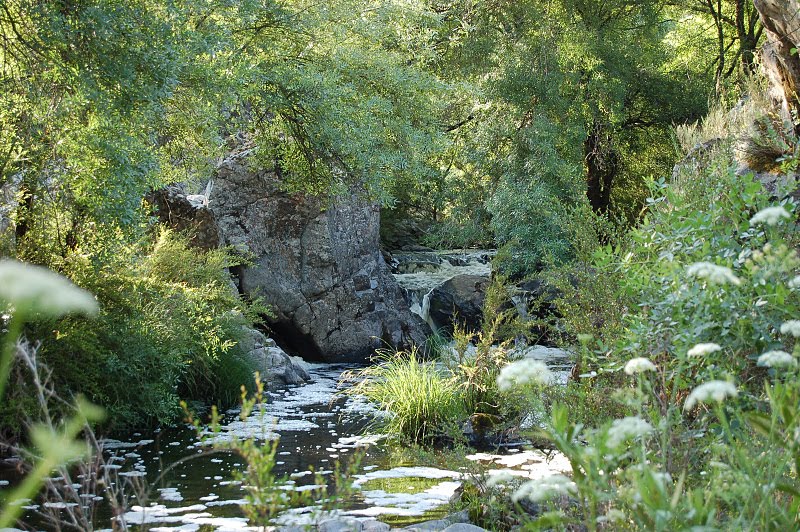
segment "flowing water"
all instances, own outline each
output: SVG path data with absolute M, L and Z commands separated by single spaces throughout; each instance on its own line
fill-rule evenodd
M 460 484 L 462 471 L 415 465 L 392 457 L 379 435 L 363 436 L 364 430 L 375 418 L 376 412 L 357 398 L 337 395 L 337 382 L 341 373 L 353 366 L 311 365 L 312 383 L 270 392 L 268 401 L 242 422 L 233 410 L 215 439 L 223 441 L 233 437 L 267 439 L 280 435 L 275 473 L 289 477 L 288 489 L 303 491 L 314 486 L 315 472 L 329 478 L 338 460 L 345 464 L 358 446 L 368 445 L 353 486 L 360 490 L 335 515 L 359 519 L 374 518 L 398 526 L 439 518 L 446 512 L 448 502 Z M 194 428 L 180 427 L 154 431 L 149 434 L 136 433 L 125 439 L 103 441 L 107 466 L 116 470 L 120 482 L 124 477 L 146 480 L 146 498 L 137 500 L 121 518 L 134 529 L 146 524 L 152 531 L 251 530 L 242 510 L 245 493 L 233 472 L 246 466 L 238 455 L 226 452 L 209 454 L 207 445 L 199 442 Z M 468 458 L 493 467 L 492 474 L 502 471 L 533 478 L 569 468 L 562 456 L 548 457 L 541 452 L 512 450 L 512 454 L 500 455 L 477 453 Z M 308 507 L 284 512 L 278 523 L 289 525 L 310 524 L 321 517 L 316 507 Z M 99 529 L 112 529 L 111 517 L 100 512 L 97 525 Z M 30 525 L 47 531 L 35 517 L 36 504 L 30 504 Z M 89 499 L 97 494 L 87 492 L 80 495 Z
M 423 252 L 398 252 L 393 255 L 394 259 L 393 267 L 395 280 L 406 292 L 412 312 L 418 314 L 435 329 L 429 315 L 430 305 L 430 297 L 433 290 L 457 275 L 476 275 L 488 277 L 491 275 L 491 258 L 497 253 L 492 250 L 453 250 L 449 251 Z

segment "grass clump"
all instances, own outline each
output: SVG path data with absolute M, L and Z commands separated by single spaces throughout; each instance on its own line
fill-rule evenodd
M 465 418 L 464 406 L 457 380 L 433 362 L 422 360 L 417 350 L 408 352 L 382 353 L 376 365 L 352 373 L 345 378 L 357 381 L 355 385 L 347 389 L 345 393 L 363 396 L 387 414 L 382 421 L 384 430 L 417 443 L 427 442 L 446 435 L 455 428 L 455 420 Z

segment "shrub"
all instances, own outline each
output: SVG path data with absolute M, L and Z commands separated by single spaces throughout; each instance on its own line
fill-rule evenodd
M 223 250 L 204 252 L 188 247 L 186 237 L 167 230 L 160 230 L 153 240 L 146 239 L 134 245 L 117 247 L 113 253 L 106 249 L 103 257 L 68 255 L 61 264 L 61 270 L 69 275 L 75 283 L 95 294 L 100 306 L 99 316 L 91 321 L 73 317 L 39 323 L 29 329 L 28 336 L 42 340 L 41 357 L 53 371 L 54 384 L 63 396 L 81 392 L 91 400 L 108 408 L 110 427 L 140 425 L 155 421 L 172 422 L 179 412 L 179 397 L 203 401 L 234 402 L 242 382 L 251 382 L 251 371 L 236 345 L 242 326 L 253 319 L 252 309 L 231 290 L 226 269 L 231 263 L 231 257 Z M 18 404 L 24 403 L 25 387 L 19 385 L 14 391 Z M 9 411 L 4 423 L 13 421 L 14 413 Z
M 703 168 L 671 187 L 664 182 L 653 184 L 648 216 L 619 249 L 602 249 L 593 265 L 599 273 L 619 280 L 617 298 L 634 303 L 621 326 L 595 343 L 598 351 L 586 355 L 584 372 L 597 371 L 606 383 L 616 384 L 625 409 L 593 422 L 572 414 L 569 387 L 563 399 L 556 397 L 545 435 L 572 462 L 572 482 L 554 478 L 551 492 L 539 489 L 517 493 L 551 510 L 539 525 L 569 527 L 659 530 L 689 529 L 782 530 L 797 529 L 800 504 L 797 471 L 800 466 L 800 417 L 796 413 L 800 392 L 799 365 L 800 263 L 797 252 L 796 206 L 790 199 L 775 201 L 752 176 L 735 173 L 728 142 L 722 141 Z M 568 509 L 557 502 L 558 494 L 568 494 L 578 503 Z

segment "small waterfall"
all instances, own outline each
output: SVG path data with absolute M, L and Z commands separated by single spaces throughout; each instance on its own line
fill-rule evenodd
M 393 257 L 398 261 L 397 272 L 394 276 L 398 283 L 405 291 L 411 311 L 418 315 L 435 329 L 433 322 L 430 316 L 430 301 L 433 290 L 454 277 L 461 274 L 484 275 L 488 277 L 491 273 L 490 257 L 494 255 L 494 251 L 475 250 L 467 252 L 461 251 L 418 252 L 404 252 L 398 253 Z
M 430 326 L 432 330 L 436 331 L 436 327 L 433 322 L 430 316 L 430 298 L 432 293 L 435 287 L 429 290 L 424 296 L 422 301 L 421 310 L 419 314 L 423 320 L 427 322 Z

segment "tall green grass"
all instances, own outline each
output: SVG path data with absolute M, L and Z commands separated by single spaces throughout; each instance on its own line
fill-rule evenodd
M 450 433 L 455 429 L 458 421 L 466 418 L 466 412 L 457 380 L 445 371 L 438 368 L 435 363 L 421 360 L 415 349 L 410 352 L 382 353 L 377 365 L 351 373 L 347 378 L 357 381 L 355 385 L 347 389 L 345 393 L 362 396 L 388 414 L 381 422 L 383 430 L 416 443 L 422 443 Z

